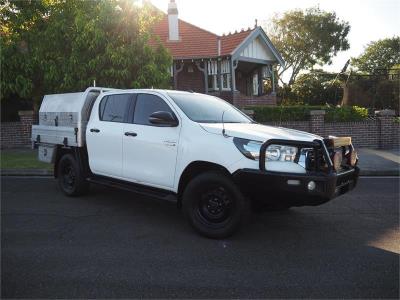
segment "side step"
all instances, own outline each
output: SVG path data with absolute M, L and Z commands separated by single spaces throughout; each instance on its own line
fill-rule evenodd
M 120 189 L 125 190 L 139 194 L 156 198 L 172 202 L 177 202 L 177 195 L 173 192 L 166 190 L 151 187 L 142 185 L 135 183 L 123 181 L 122 180 L 112 179 L 105 177 L 97 176 L 86 178 L 90 183 L 97 184 Z

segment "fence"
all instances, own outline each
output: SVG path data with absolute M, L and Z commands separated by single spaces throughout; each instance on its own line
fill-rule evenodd
M 276 122 L 270 122 L 264 123 L 265 125 L 278 126 L 309 132 L 325 137 L 330 135 L 339 136 L 351 136 L 354 145 L 358 147 L 363 147 L 387 149 L 400 148 L 399 135 L 400 124 L 396 122 L 394 110 L 385 110 L 377 112 L 375 118 L 370 118 L 364 121 L 354 122 L 325 122 L 325 111 L 323 110 L 310 111 L 310 119 L 306 121 Z
M 19 122 L 1 122 L 1 148 L 26 148 L 31 146 L 31 140 L 30 142 L 31 134 L 31 130 L 32 124 L 37 124 L 37 118 L 33 111 L 19 111 L 18 113 L 20 120 Z

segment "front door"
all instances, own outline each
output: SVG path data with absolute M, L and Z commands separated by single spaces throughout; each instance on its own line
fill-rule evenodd
M 253 88 L 252 95 L 254 95 L 255 96 L 259 94 L 259 80 L 258 73 L 254 73 L 253 76 Z
M 87 144 L 90 168 L 93 173 L 99 175 L 108 176 L 116 178 L 121 178 L 122 174 L 122 150 L 124 124 L 128 116 L 128 112 L 131 102 L 132 94 L 118 94 L 103 97 L 100 102 L 95 104 L 93 108 L 86 132 Z
M 180 126 L 174 127 L 156 125 L 149 123 L 149 118 L 152 113 L 160 111 L 167 111 L 176 116 L 176 115 L 165 99 L 163 99 L 157 95 L 149 93 L 142 93 L 137 95 L 135 107 L 131 122 L 124 125 L 123 148 L 123 177 L 127 180 L 156 187 L 165 188 L 172 188 L 174 183 L 175 170 L 179 140 Z

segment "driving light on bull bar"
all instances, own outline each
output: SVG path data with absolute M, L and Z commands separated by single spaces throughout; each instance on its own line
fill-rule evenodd
M 316 183 L 314 181 L 310 181 L 307 186 L 307 187 L 309 191 L 313 191 L 316 187 Z

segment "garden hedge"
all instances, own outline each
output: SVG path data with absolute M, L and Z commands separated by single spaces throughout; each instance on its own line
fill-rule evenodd
M 356 106 L 348 107 L 339 107 L 317 106 L 311 106 L 303 105 L 301 106 L 279 106 L 273 107 L 269 106 L 253 107 L 248 107 L 245 109 L 250 109 L 254 111 L 254 119 L 258 122 L 262 123 L 265 122 L 288 121 L 305 121 L 310 119 L 310 111 L 315 110 L 326 110 L 325 121 L 330 122 L 336 121 L 340 122 L 353 121 L 360 121 L 365 120 L 368 116 L 368 109 Z

